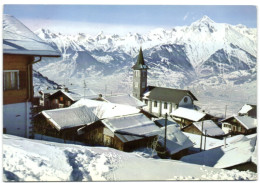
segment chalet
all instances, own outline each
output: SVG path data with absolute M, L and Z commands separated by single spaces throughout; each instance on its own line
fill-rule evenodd
M 42 134 L 42 135 L 54 137 L 59 138 L 66 140 L 77 140 L 79 141 L 77 130 L 82 127 L 88 124 L 90 124 L 94 122 L 99 120 L 96 116 L 92 111 L 92 110 L 88 108 L 85 106 L 80 106 L 82 107 L 66 108 L 49 110 L 45 110 L 40 113 L 35 117 L 34 130 L 36 134 Z
M 178 123 L 177 125 L 173 124 L 167 126 L 166 144 L 166 153 L 173 159 L 179 159 L 184 156 L 189 154 L 189 148 L 194 146 L 193 145 L 192 141 L 179 129 Z M 158 138 L 159 139 L 158 142 L 161 148 L 159 149 L 162 149 L 157 152 L 159 156 L 160 155 L 160 151 L 165 148 L 164 146 L 165 144 L 165 134 L 164 136 L 165 127 L 162 127 L 161 130 L 162 130 Z
M 225 136 L 225 134 L 223 130 L 219 127 L 211 120 L 207 120 L 203 121 L 195 122 L 183 128 L 182 131 L 190 133 L 195 134 L 206 136 L 212 137 L 215 138 L 220 138 L 224 136 Z
M 70 93 L 67 91 L 59 90 L 57 91 L 56 92 L 51 94 L 48 98 L 49 104 L 50 104 L 49 108 L 51 109 L 60 108 L 68 107 L 72 105 L 72 104 L 76 102 L 77 98 L 77 96 L 75 97 L 74 98 L 75 94 L 70 92 Z
M 160 130 L 156 125 L 143 114 L 134 114 L 132 115 L 123 116 L 117 117 L 104 119 L 102 120 L 86 126 L 82 128 L 79 132 L 81 135 L 81 139 L 85 139 L 84 142 L 88 144 L 95 145 L 99 145 L 111 147 L 119 150 L 126 151 L 131 151 L 143 147 L 151 147 L 153 142 L 157 141 L 157 136 Z
M 162 116 L 166 114 L 166 113 L 170 114 L 171 112 L 179 107 L 191 108 L 195 108 L 194 103 L 198 99 L 188 90 L 184 90 L 169 88 L 158 87 L 152 86 L 147 86 L 147 72 L 148 68 L 144 61 L 142 50 L 141 48 L 139 54 L 136 64 L 132 67 L 133 71 L 133 96 L 140 100 L 144 101 L 147 106 L 143 109 L 157 116 Z
M 248 116 L 253 118 L 257 118 L 257 107 L 256 105 L 246 104 L 239 110 L 238 115 L 241 116 Z
M 3 15 L 3 123 L 4 133 L 25 137 L 32 137 L 32 126 L 31 122 L 33 94 L 33 89 L 32 66 L 34 64 L 41 61 L 42 57 L 60 57 L 60 54 L 49 45 L 42 40 L 17 19 L 10 15 Z
M 108 96 L 103 97 L 105 101 L 113 103 L 127 105 L 135 107 L 140 109 L 145 106 L 147 105 L 143 102 L 139 100 L 131 95 L 127 94 L 122 94 L 124 95 Z
M 227 118 L 219 122 L 223 123 L 222 124 L 222 130 L 227 134 L 235 135 L 236 134 L 242 134 L 246 135 L 256 133 L 257 123 L 257 119 L 247 116 L 240 116 L 234 115 L 234 116 Z

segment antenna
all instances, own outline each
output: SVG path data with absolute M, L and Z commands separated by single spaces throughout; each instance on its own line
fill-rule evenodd
M 85 100 L 85 96 L 86 84 L 85 79 L 83 84 L 84 92 L 84 98 Z

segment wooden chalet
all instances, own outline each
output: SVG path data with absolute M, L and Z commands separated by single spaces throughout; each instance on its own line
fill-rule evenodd
M 69 93 L 68 91 L 59 90 L 56 92 L 51 94 L 48 98 L 48 100 L 50 105 L 50 109 L 61 108 L 68 107 L 72 105 L 72 104 L 76 102 L 79 97 L 73 97 L 74 95 L 73 93 Z
M 150 120 L 146 116 L 142 114 L 134 114 L 132 115 L 124 116 L 112 118 L 105 119 L 86 126 L 82 128 L 79 132 L 81 135 L 81 139 L 84 139 L 84 142 L 91 145 L 98 145 L 111 147 L 119 150 L 126 151 L 131 151 L 138 148 L 143 147 L 151 147 L 153 142 L 157 140 L 157 136 L 160 129 Z
M 85 106 L 80 106 L 82 107 L 66 108 L 49 110 L 45 110 L 38 114 L 35 118 L 34 128 L 35 134 L 41 134 L 47 136 L 64 139 L 65 140 L 82 141 L 79 137 L 77 131 L 80 128 L 88 124 L 90 124 L 94 122 L 99 120 L 96 116 L 90 109 Z
M 189 133 L 200 135 L 206 136 L 214 138 L 221 138 L 226 135 L 225 134 L 223 130 L 219 127 L 211 120 L 207 120 L 203 121 L 195 122 L 183 128 L 182 127 L 182 131 Z
M 234 115 L 234 116 L 227 118 L 221 121 L 222 125 L 222 130 L 227 134 L 233 135 L 242 134 L 247 135 L 251 134 L 256 133 L 257 127 L 257 119 L 247 116 L 238 116 Z
M 256 105 L 246 104 L 239 110 L 238 115 L 241 116 L 248 116 L 253 118 L 257 118 L 257 107 Z
M 10 134 L 25 137 L 32 137 L 32 126 L 31 122 L 32 116 L 33 88 L 32 65 L 41 61 L 42 57 L 60 57 L 60 53 L 55 50 L 31 31 L 17 19 L 10 15 L 3 15 L 3 124 L 4 132 Z

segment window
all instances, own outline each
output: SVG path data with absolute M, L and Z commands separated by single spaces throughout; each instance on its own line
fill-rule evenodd
M 142 70 L 142 74 L 144 78 L 146 75 L 146 70 Z
M 142 88 L 145 88 L 145 82 L 142 82 Z
M 148 100 L 145 100 L 145 104 L 148 104 Z
M 188 101 L 188 97 L 185 97 L 184 99 L 184 103 L 187 103 Z
M 154 101 L 154 107 L 157 107 L 157 101 Z
M 61 101 L 63 101 L 63 97 L 61 95 L 60 100 Z
M 9 71 L 4 71 L 4 90 L 10 90 L 19 89 L 19 71 L 17 70 L 11 70 Z
M 167 106 L 167 102 L 164 102 L 164 109 L 167 109 L 168 105 Z
M 135 88 L 138 88 L 138 82 L 135 82 Z

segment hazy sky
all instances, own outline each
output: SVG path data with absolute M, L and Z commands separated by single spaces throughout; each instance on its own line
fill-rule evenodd
M 183 6 L 177 5 L 100 5 L 4 5 L 4 13 L 13 15 L 28 27 L 34 31 L 40 28 L 47 28 L 53 31 L 58 32 L 74 34 L 82 32 L 94 35 L 102 31 L 109 34 L 124 34 L 131 32 L 145 33 L 154 28 L 164 28 L 169 29 L 175 26 L 189 25 L 193 22 L 199 19 L 204 15 L 208 16 L 217 23 L 228 23 L 233 25 L 240 24 L 255 28 L 257 25 L 257 11 L 255 6 L 231 6 L 225 5 L 217 6 L 185 5 Z

